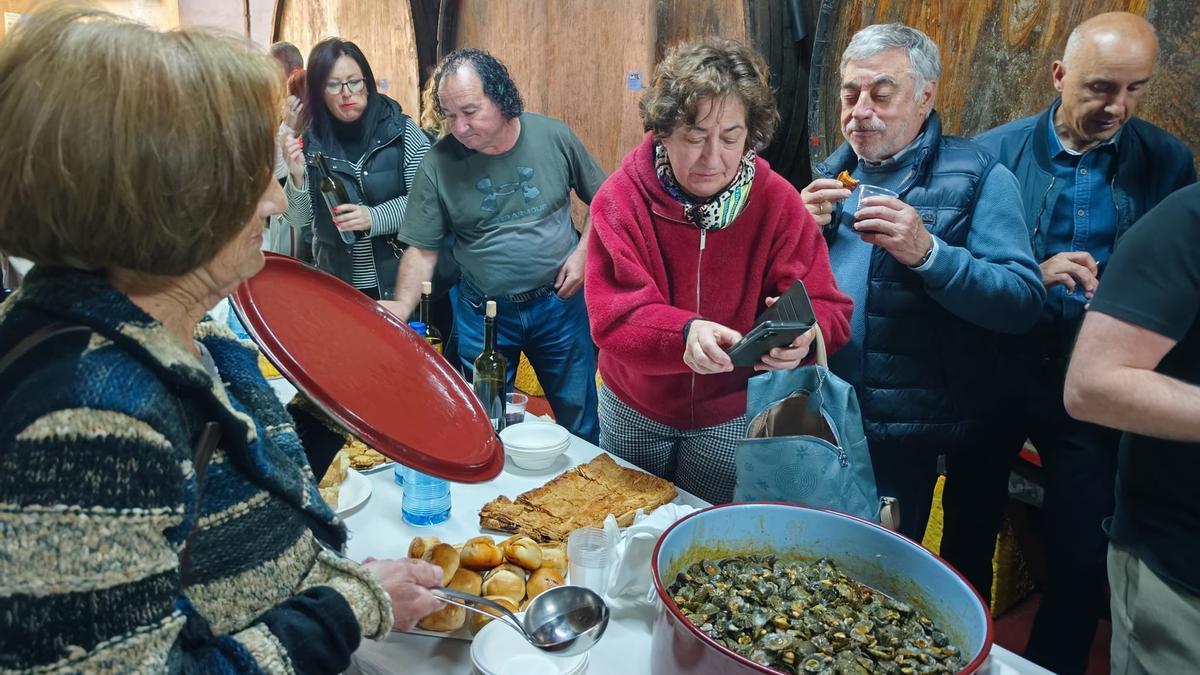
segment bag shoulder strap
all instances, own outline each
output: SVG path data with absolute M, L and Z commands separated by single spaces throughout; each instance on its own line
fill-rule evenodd
M 81 332 L 91 333 L 92 329 L 87 326 L 61 321 L 45 325 L 24 338 L 0 358 L 0 375 L 29 352 L 46 341 L 65 334 Z M 193 464 L 197 485 L 197 513 L 202 502 L 205 479 L 212 455 L 219 441 L 221 434 L 221 427 L 217 422 L 211 421 L 206 423 L 193 447 Z M 186 539 L 179 555 L 181 574 L 185 579 L 190 569 L 190 546 L 194 528 Z
M 35 331 L 20 341 L 16 345 L 0 358 L 0 374 L 30 351 L 45 342 L 57 336 L 69 333 L 86 331 L 91 333 L 91 329 L 86 326 L 59 321 L 48 324 Z

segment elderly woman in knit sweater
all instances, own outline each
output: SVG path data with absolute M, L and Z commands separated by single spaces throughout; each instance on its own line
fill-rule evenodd
M 778 119 L 763 60 L 741 44 L 718 40 L 678 46 L 664 58 L 640 104 L 646 136 L 606 181 L 591 204 L 592 224 L 584 285 L 594 339 L 599 347 L 601 447 L 713 503 L 729 501 L 735 488 L 734 447 L 745 434 L 746 384 L 755 370 L 796 368 L 807 355 L 814 335 L 811 330 L 786 347 L 771 350 L 752 368 L 735 368 L 725 351 L 752 327 L 756 315 L 798 279 L 803 280 L 830 351 L 846 342 L 852 302 L 835 287 L 825 243 L 794 188 L 755 153 L 768 143 Z
M 37 263 L 18 291 L 0 307 L 0 670 L 84 672 L 336 672 L 346 668 L 362 637 L 381 638 L 394 626 L 406 628 L 440 605 L 428 589 L 441 581 L 440 570 L 422 561 L 373 560 L 360 565 L 336 553 L 346 540 L 346 527 L 319 497 L 303 446 L 340 444 L 341 438 L 300 414 L 289 416 L 256 369 L 256 352 L 219 325 L 202 320 L 207 309 L 264 266 L 260 245 L 265 217 L 284 209 L 283 192 L 271 177 L 280 85 L 274 62 L 241 42 L 200 32 L 161 32 L 100 12 L 52 7 L 24 19 L 0 46 L 0 248 Z

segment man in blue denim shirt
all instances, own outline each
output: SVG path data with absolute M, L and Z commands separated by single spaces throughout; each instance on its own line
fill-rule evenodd
M 1013 369 L 1026 368 L 1029 386 L 1011 402 L 1013 436 L 1001 446 L 1010 448 L 981 460 L 950 457 L 944 502 L 946 521 L 941 554 L 962 571 L 985 597 L 991 592 L 991 557 L 1007 498 L 1007 480 L 1014 456 L 1027 436 L 1035 443 L 1044 469 L 1043 515 L 1049 577 L 1025 656 L 1059 673 L 1083 673 L 1104 602 L 1106 537 L 1101 522 L 1112 514 L 1119 432 L 1068 417 L 1062 403 L 1066 361 L 1088 303 L 1098 288 L 1111 253 L 1131 224 L 1174 190 L 1196 181 L 1192 155 L 1179 140 L 1148 122 L 1134 118 L 1138 101 L 1153 71 L 1159 49 L 1153 27 L 1141 17 L 1123 12 L 1099 15 L 1079 25 L 1070 35 L 1062 60 L 1052 64 L 1053 83 L 1061 98 L 1041 113 L 994 129 L 975 139 L 1014 172 L 1021 186 L 1030 239 L 1049 295 L 1031 338 L 1012 343 Z

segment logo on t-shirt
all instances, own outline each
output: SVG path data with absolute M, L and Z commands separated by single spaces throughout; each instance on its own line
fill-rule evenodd
M 531 183 L 535 172 L 531 167 L 517 166 L 517 172 L 518 180 L 498 185 L 494 185 L 490 176 L 486 176 L 476 183 L 476 189 L 484 194 L 480 209 L 486 213 L 495 213 L 498 209 L 498 198 L 512 194 L 520 189 L 523 194 L 526 204 L 540 196 L 540 189 Z

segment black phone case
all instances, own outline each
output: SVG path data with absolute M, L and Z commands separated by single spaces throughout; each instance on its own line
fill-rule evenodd
M 802 282 L 797 280 L 773 305 L 760 314 L 753 329 L 728 351 L 734 366 L 739 367 L 752 366 L 760 361 L 761 357 L 771 349 L 788 345 L 799 336 L 811 328 L 816 322 L 811 303 Z

